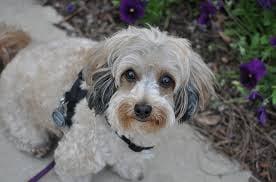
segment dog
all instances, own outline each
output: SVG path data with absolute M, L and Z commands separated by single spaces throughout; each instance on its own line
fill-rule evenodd
M 210 96 L 214 95 L 214 75 L 198 54 L 193 51 L 188 40 L 171 36 L 155 27 L 143 28 L 130 27 L 116 33 L 102 42 L 94 42 L 88 39 L 72 38 L 34 46 L 30 45 L 18 53 L 14 59 L 3 70 L 0 81 L 0 116 L 8 128 L 9 136 L 19 150 L 41 157 L 50 152 L 53 135 L 59 139 L 57 147 L 54 152 L 54 158 L 56 163 L 55 170 L 62 181 L 81 181 L 90 180 L 93 175 L 108 166 L 123 178 L 131 180 L 142 180 L 145 167 L 145 162 L 158 146 L 160 135 L 169 127 L 192 119 L 195 114 L 205 106 Z

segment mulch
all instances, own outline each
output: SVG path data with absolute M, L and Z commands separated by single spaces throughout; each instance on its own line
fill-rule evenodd
M 218 93 L 218 99 L 215 101 L 217 105 L 215 109 L 210 108 L 206 117 L 203 113 L 199 114 L 198 118 L 202 115 L 208 120 L 208 116 L 217 115 L 219 116 L 219 122 L 206 124 L 201 122 L 196 117 L 191 125 L 198 131 L 205 136 L 208 140 L 212 142 L 214 148 L 219 152 L 230 157 L 230 159 L 235 159 L 241 164 L 241 168 L 247 170 L 251 170 L 256 177 L 261 181 L 276 182 L 276 126 L 275 122 L 276 118 L 276 112 L 269 109 L 268 111 L 269 119 L 267 123 L 264 127 L 258 124 L 255 114 L 251 108 L 252 106 L 249 102 L 241 103 L 225 99 L 225 96 L 219 95 L 224 93 Z
M 198 122 L 197 118 L 190 123 L 193 127 L 207 138 L 211 142 L 216 150 L 232 159 L 239 161 L 243 169 L 251 170 L 256 177 L 261 181 L 268 182 L 276 182 L 276 109 L 271 106 L 268 110 L 268 123 L 264 126 L 259 125 L 257 121 L 251 104 L 244 99 L 243 101 L 234 98 L 240 97 L 239 92 L 233 87 L 229 78 L 224 77 L 225 84 L 217 89 L 218 97 L 212 101 L 208 110 L 198 116 L 204 115 L 208 120 L 208 116 L 217 116 L 219 122 Z M 195 16 L 192 11 L 195 7 L 187 1 L 179 5 L 171 7 L 173 13 L 162 23 L 158 25 L 161 30 L 167 31 L 171 34 L 186 38 L 190 40 L 194 49 L 200 54 L 216 74 L 221 75 L 228 71 L 234 71 L 238 72 L 238 60 L 236 60 L 237 54 L 230 48 L 228 40 L 216 30 L 208 28 L 204 29 L 196 24 L 195 20 Z M 119 30 L 128 26 L 119 20 L 119 10 L 113 6 L 111 0 L 79 0 L 78 6 L 74 12 L 70 13 L 66 12 L 66 5 L 71 1 L 67 0 L 39 0 L 44 5 L 49 5 L 53 7 L 65 18 L 60 22 L 54 25 L 65 30 L 71 36 L 78 36 L 90 38 L 94 40 L 102 40 Z M 66 26 L 64 22 L 69 23 L 73 28 Z M 255 181 L 252 178 L 248 181 Z M 138 22 L 135 26 L 139 26 Z

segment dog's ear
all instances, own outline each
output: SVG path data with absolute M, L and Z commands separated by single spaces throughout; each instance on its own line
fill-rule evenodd
M 93 75 L 96 71 L 101 69 L 105 67 L 107 67 L 108 52 L 107 51 L 104 47 L 104 42 L 100 42 L 88 51 L 87 51 L 85 56 L 84 57 L 86 64 L 82 71 L 83 75 L 85 81 L 88 86 L 92 86 L 93 82 Z
M 203 61 L 201 57 L 190 48 L 189 42 L 185 39 L 180 39 L 181 43 L 177 44 L 181 46 L 184 52 L 185 59 L 183 64 L 186 64 L 188 73 L 188 77 L 185 84 L 184 83 L 179 87 L 174 96 L 175 106 L 175 111 L 176 119 L 181 123 L 192 118 L 198 110 L 200 110 L 204 108 L 210 96 L 215 95 L 214 88 L 214 76 L 212 72 L 208 67 Z
M 185 86 L 180 86 L 180 87 L 177 91 L 174 96 L 175 104 L 175 112 L 176 118 L 179 123 L 182 123 L 187 120 L 190 120 L 194 114 L 195 114 L 198 109 L 199 99 L 199 95 L 197 91 L 191 83 L 187 83 L 189 84 Z
M 87 86 L 88 84 L 88 92 L 87 97 L 88 105 L 90 109 L 94 109 L 96 114 L 102 114 L 107 108 L 110 100 L 112 96 L 116 91 L 115 82 L 114 78 L 111 72 L 111 65 L 107 64 L 109 63 L 108 59 L 110 54 L 109 53 L 106 49 L 104 45 L 104 43 L 100 43 L 95 47 L 88 53 L 86 57 L 88 64 L 84 67 L 83 71 L 84 81 L 85 79 Z

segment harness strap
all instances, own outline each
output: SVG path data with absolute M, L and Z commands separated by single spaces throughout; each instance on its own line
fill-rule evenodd
M 75 113 L 75 108 L 77 103 L 84 98 L 87 94 L 87 90 L 82 89 L 81 86 L 82 82 L 84 81 L 82 75 L 82 70 L 78 75 L 78 77 L 69 91 L 65 92 L 64 96 L 60 99 L 60 102 L 58 107 L 53 111 L 52 116 L 53 120 L 58 127 L 62 127 L 66 126 L 70 127 L 72 124 L 72 118 Z
M 65 96 L 65 101 L 67 104 L 67 111 L 65 121 L 65 125 L 69 126 L 69 128 L 72 124 L 72 118 L 75 113 L 75 108 L 77 103 L 84 98 L 87 94 L 87 90 L 83 90 L 81 87 L 82 82 L 84 81 L 82 76 L 82 72 L 81 71 L 78 75 L 78 78 L 74 83 L 70 91 L 66 92 L 64 98 Z

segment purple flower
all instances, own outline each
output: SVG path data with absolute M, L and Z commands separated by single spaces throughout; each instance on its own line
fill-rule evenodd
M 263 98 L 261 94 L 260 93 L 256 91 L 252 91 L 248 97 L 249 100 L 254 102 L 258 100 L 261 101 L 263 101 Z
M 257 0 L 260 6 L 262 6 L 262 8 L 267 9 L 271 9 L 273 4 L 276 2 L 276 0 Z
M 257 59 L 254 59 L 247 63 L 245 63 L 240 65 L 240 81 L 244 87 L 248 88 L 246 89 L 251 89 L 255 87 L 256 86 L 258 81 L 259 81 L 264 77 L 266 73 L 266 69 L 265 65 L 261 60 Z
M 258 101 L 263 101 L 264 99 L 262 95 L 258 92 L 256 91 L 252 91 L 248 97 L 248 101 L 249 100 L 253 102 L 257 101 L 260 100 Z
M 270 46 L 276 47 L 276 36 L 272 36 L 271 38 L 270 36 L 269 43 L 272 45 Z
M 136 0 L 121 0 L 120 5 L 120 16 L 121 20 L 129 24 L 133 24 L 135 21 L 144 16 L 144 10 L 146 3 L 146 1 Z
M 266 122 L 267 118 L 267 114 L 264 106 L 260 106 L 257 110 L 257 118 L 259 123 L 264 126 Z
M 210 0 L 205 0 L 207 1 L 202 1 L 200 4 L 200 14 L 198 19 L 198 23 L 202 25 L 207 24 L 209 21 L 211 16 L 215 15 L 217 10 L 215 6 L 214 6 Z
M 66 6 L 66 10 L 68 13 L 72 13 L 76 8 L 75 3 L 72 2 L 70 3 Z
M 199 18 L 198 19 L 198 23 L 202 25 L 204 25 L 208 23 L 209 21 L 209 16 L 206 14 L 200 14 Z

